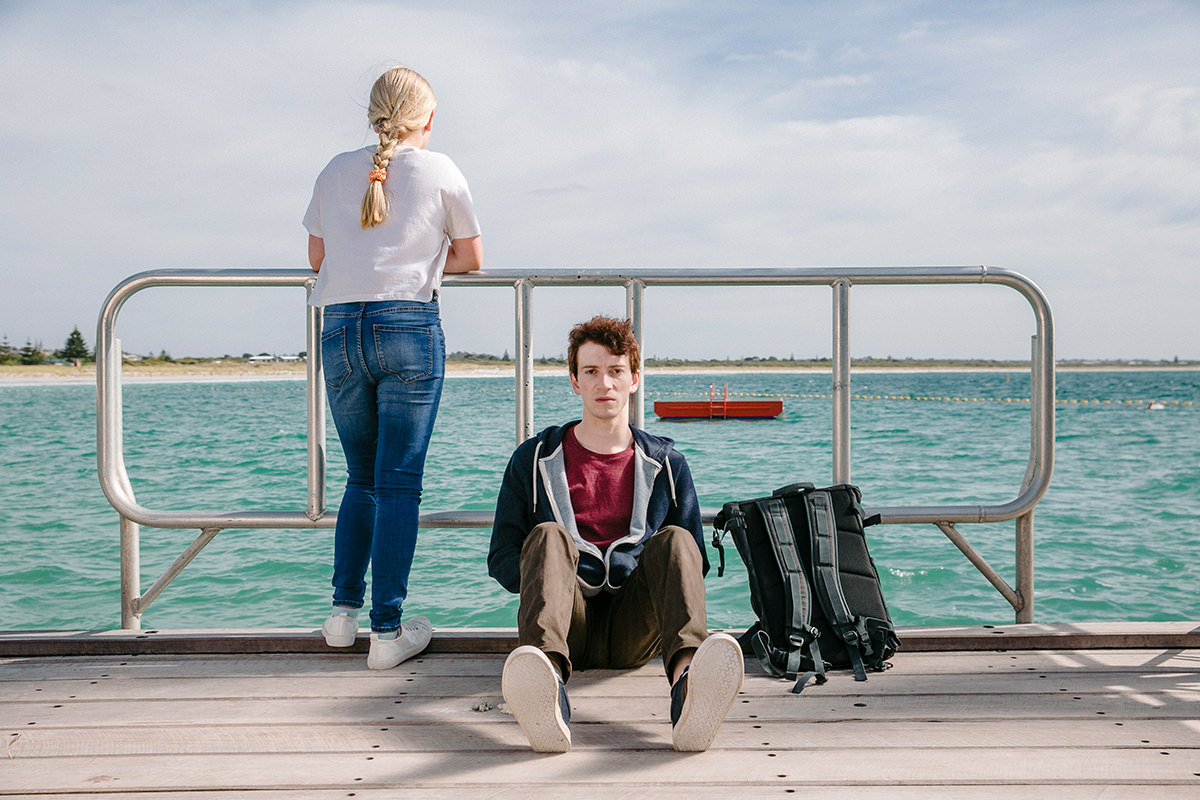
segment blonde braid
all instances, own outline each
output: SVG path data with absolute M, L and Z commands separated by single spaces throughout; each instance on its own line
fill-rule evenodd
M 361 227 L 365 229 L 379 225 L 386 219 L 389 208 L 388 200 L 383 187 L 383 179 L 376 179 L 373 172 L 362 202 L 360 219 Z M 401 137 L 395 133 L 384 133 L 379 134 L 380 141 L 373 158 L 375 169 L 385 175 L 388 166 Z
M 380 142 L 373 157 L 374 169 L 368 177 L 368 186 L 362 202 L 360 221 L 363 229 L 379 225 L 386 219 L 389 210 L 387 197 L 383 186 L 388 166 L 397 146 L 409 135 L 425 126 L 437 103 L 427 81 L 417 73 L 405 67 L 395 67 L 379 77 L 372 88 L 367 117 L 378 134 Z

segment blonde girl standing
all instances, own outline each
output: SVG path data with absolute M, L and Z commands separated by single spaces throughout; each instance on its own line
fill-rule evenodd
M 368 563 L 372 573 L 369 668 L 386 670 L 423 651 L 433 631 L 426 617 L 401 618 L 416 541 L 424 462 L 441 394 L 445 352 L 437 294 L 443 274 L 477 271 L 483 262 L 480 230 L 466 180 L 448 156 L 428 150 L 436 101 L 427 80 L 406 67 L 395 67 L 378 78 L 372 89 L 367 113 L 379 144 L 336 155 L 319 175 L 305 218 L 310 265 L 319 274 L 309 303 L 323 309 L 322 356 L 329 404 L 346 458 L 348 477 L 335 529 L 332 614 L 321 627 L 328 646 L 345 647 L 355 643 Z

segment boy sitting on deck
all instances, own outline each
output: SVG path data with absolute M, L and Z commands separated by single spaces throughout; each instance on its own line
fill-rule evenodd
M 640 350 L 628 322 L 597 316 L 570 332 L 568 355 L 571 385 L 582 400 L 582 419 L 566 425 L 549 427 L 517 448 L 508 464 L 498 499 L 488 561 L 490 575 L 511 592 L 519 593 L 518 646 L 506 659 L 502 681 L 504 699 L 536 752 L 563 752 L 571 748 L 570 709 L 565 687 L 573 669 L 639 667 L 661 652 L 670 687 L 673 748 L 678 751 L 706 751 L 741 687 L 744 663 L 739 644 L 727 634 L 707 635 L 704 576 L 708 569 L 698 503 L 687 463 L 669 439 L 654 436 L 629 425 L 629 402 L 640 381 Z

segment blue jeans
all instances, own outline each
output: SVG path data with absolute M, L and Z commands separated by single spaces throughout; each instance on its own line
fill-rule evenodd
M 324 308 L 321 349 L 329 404 L 347 462 L 348 478 L 335 529 L 333 584 L 333 605 L 357 608 L 363 606 L 367 565 L 372 569 L 371 629 L 379 634 L 399 630 L 418 531 L 418 515 L 424 463 L 440 399 L 444 374 L 445 345 L 436 297 L 432 302 L 390 301 L 333 304 Z

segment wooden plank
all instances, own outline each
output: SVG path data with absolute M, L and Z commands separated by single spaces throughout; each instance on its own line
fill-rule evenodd
M 13 657 L 100 655 L 193 654 L 214 655 L 297 653 L 326 654 L 332 652 L 317 629 L 217 629 L 128 631 L 124 630 L 92 631 L 0 631 L 0 656 Z M 517 644 L 515 629 L 436 629 L 428 651 L 432 653 L 500 654 L 510 652 Z M 369 633 L 361 630 L 353 646 L 341 650 L 365 656 L 369 646 Z
M 277 629 L 255 630 L 212 629 L 167 631 L 32 631 L 0 632 L 0 656 L 53 656 L 170 653 L 206 653 L 217 654 L 299 652 L 316 654 L 329 652 L 316 629 Z M 1117 622 L 1109 623 L 1080 623 L 923 627 L 898 629 L 906 651 L 964 651 L 1008 649 L 1157 648 L 1200 648 L 1200 625 L 1194 622 L 1167 622 L 1145 623 Z M 507 653 L 517 644 L 514 629 L 456 629 L 435 627 L 430 653 Z M 363 632 L 352 650 L 365 653 L 368 639 Z
M 80 657 L 72 659 L 18 659 L 0 663 L 0 699 L 32 688 L 69 695 L 82 685 L 116 686 L 133 681 L 151 687 L 166 679 L 179 681 L 217 679 L 216 686 L 258 678 L 277 681 L 286 676 L 287 686 L 275 688 L 311 695 L 314 685 L 323 696 L 330 685 L 360 687 L 347 690 L 353 693 L 369 692 L 371 686 L 451 680 L 498 679 L 504 661 L 501 656 L 432 655 L 415 659 L 389 671 L 370 671 L 358 660 L 338 656 L 284 656 L 250 657 L 190 656 L 144 656 L 125 659 L 106 657 Z M 1017 655 L 970 653 L 908 654 L 897 656 L 893 670 L 872 674 L 867 682 L 854 682 L 847 671 L 831 672 L 829 684 L 807 688 L 806 693 L 903 693 L 930 689 L 931 680 L 953 692 L 962 678 L 991 681 L 1005 675 L 1021 679 L 1031 677 L 1058 682 L 1085 680 L 1101 675 L 1118 680 L 1121 673 L 1157 681 L 1175 678 L 1182 682 L 1200 677 L 1200 651 L 1031 651 Z M 665 684 L 664 672 L 657 660 L 638 669 L 622 671 L 596 670 L 575 673 L 571 689 L 617 681 L 625 691 L 659 693 Z M 787 692 L 791 682 L 767 679 L 755 659 L 745 661 L 748 680 L 764 680 L 763 691 Z
M 968 786 L 857 786 L 852 789 L 855 800 L 1196 800 L 1194 786 L 1128 784 L 1117 786 L 1052 785 Z M 349 793 L 346 788 L 275 790 L 270 791 L 271 800 L 344 800 L 348 795 L 363 800 L 528 800 L 532 792 L 527 786 L 475 784 L 463 787 L 418 787 L 411 790 L 401 786 L 379 789 L 355 785 Z M 755 797 L 788 797 L 797 794 L 794 790 L 784 789 L 769 793 L 742 783 L 679 786 L 659 785 L 652 787 L 654 800 L 725 800 L 749 792 Z M 647 791 L 640 787 L 592 785 L 582 794 L 578 786 L 539 784 L 537 798 L 585 797 L 589 800 L 646 800 Z M 138 793 L 138 800 L 212 800 L 214 793 L 183 790 L 178 791 Z M 847 787 L 811 784 L 804 788 L 805 795 L 816 797 L 846 795 Z M 128 800 L 128 794 L 88 791 L 87 800 Z M 28 799 L 62 800 L 60 794 L 29 793 L 20 796 Z
M 8 682 L 35 680 L 45 682 L 116 677 L 151 678 L 186 676 L 230 679 L 257 676 L 305 675 L 329 678 L 409 675 L 478 676 L 500 674 L 505 655 L 425 655 L 387 671 L 373 671 L 366 668 L 366 655 L 324 654 L 276 654 L 224 656 L 218 655 L 153 655 L 125 656 L 28 657 L 0 659 L 0 692 Z M 663 672 L 660 664 L 655 662 L 643 668 L 661 676 Z
M 935 749 L 906 748 L 873 752 L 866 771 L 861 749 L 822 751 L 819 760 L 806 751 L 765 750 L 738 753 L 735 759 L 723 750 L 678 755 L 664 743 L 656 749 L 626 750 L 616 759 L 608 749 L 581 749 L 553 756 L 524 752 L 478 752 L 469 759 L 440 753 L 360 755 L 336 753 L 229 755 L 174 755 L 167 759 L 150 759 L 140 756 L 110 756 L 102 758 L 12 760 L 4 766 L 4 785 L 7 792 L 78 792 L 93 789 L 128 792 L 160 791 L 179 786 L 225 791 L 356 788 L 402 788 L 413 791 L 427 787 L 521 784 L 536 796 L 549 786 L 570 787 L 587 797 L 595 784 L 636 789 L 652 796 L 658 786 L 719 783 L 755 787 L 755 791 L 801 791 L 810 786 L 898 785 L 945 786 L 1057 784 L 1102 786 L 1128 784 L 1174 785 L 1200 792 L 1200 755 L 1195 751 L 1173 751 L 1061 748 L 1050 754 L 1039 748 Z
M 4 757 L 18 759 L 142 754 L 152 756 L 192 753 L 415 752 L 446 752 L 529 749 L 520 728 L 511 719 L 480 723 L 445 724 L 439 721 L 408 724 L 383 732 L 378 725 L 323 723 L 306 724 L 130 725 L 114 720 L 109 726 L 37 728 L 10 735 Z M 813 751 L 858 748 L 883 749 L 911 748 L 918 743 L 924 749 L 1041 747 L 1049 749 L 1071 747 L 1146 749 L 1200 749 L 1200 723 L 1182 724 L 1177 720 L 1133 720 L 1120 722 L 1089 720 L 946 721 L 933 725 L 918 721 L 844 721 L 818 724 L 791 722 L 752 723 L 728 720 L 719 731 L 716 747 L 728 751 L 770 748 Z M 630 742 L 663 743 L 669 738 L 669 725 L 664 721 L 615 724 L 577 721 L 573 726 L 576 748 L 600 747 L 626 750 Z
M 898 631 L 903 647 L 927 652 L 980 650 L 1075 649 L 1104 648 L 1200 648 L 1200 626 L 1195 622 L 1181 621 L 1158 623 L 1109 622 L 961 626 L 902 628 Z
M 246 656 L 180 655 L 25 657 L 0 659 L 0 692 L 8 681 L 34 679 L 47 682 L 62 679 L 109 677 L 121 673 L 142 677 L 165 677 L 181 675 L 229 678 L 252 676 L 308 675 L 337 676 L 412 674 L 454 676 L 499 675 L 505 655 L 438 654 L 422 656 L 384 673 L 369 672 L 361 654 L 267 654 Z M 977 675 L 1008 672 L 1065 671 L 1124 669 L 1139 672 L 1200 672 L 1200 650 L 1170 650 L 1113 649 L 1105 650 L 930 652 L 900 652 L 893 660 L 893 669 L 881 674 L 872 674 L 868 683 L 890 681 L 902 674 L 962 674 Z M 663 680 L 662 664 L 656 659 L 638 670 L 611 672 L 601 670 L 582 672 L 577 676 L 630 676 L 651 675 Z M 762 669 L 753 657 L 746 660 L 747 675 L 763 675 Z M 848 678 L 846 671 L 830 673 L 835 682 Z
M 374 697 L 279 698 L 259 697 L 240 698 L 72 701 L 60 703 L 21 701 L 4 704 L 5 718 L 15 731 L 37 726 L 105 726 L 115 718 L 131 724 L 165 725 L 181 719 L 200 724 L 248 724 L 268 718 L 286 724 L 310 724 L 330 721 L 360 724 L 437 720 L 458 724 L 488 720 L 489 716 L 472 710 L 482 701 L 499 704 L 499 692 L 485 696 L 407 697 L 397 699 Z M 963 695 L 890 695 L 871 698 L 842 696 L 795 698 L 742 696 L 729 713 L 730 720 L 829 722 L 856 719 L 872 720 L 1054 718 L 1076 720 L 1103 717 L 1118 719 L 1194 719 L 1200 709 L 1200 692 L 1147 694 L 1131 691 L 1039 695 L 989 694 Z M 661 697 L 616 697 L 571 696 L 573 718 L 579 721 L 599 721 L 623 724 L 661 719 L 669 707 L 665 691 Z
M 203 699 L 273 697 L 278 699 L 335 698 L 369 698 L 387 700 L 408 697 L 489 697 L 500 692 L 499 669 L 495 674 L 467 677 L 359 673 L 332 678 L 295 675 L 212 678 L 190 676 L 149 678 L 114 676 L 75 680 L 8 682 L 0 686 L 1 700 L 52 703 L 83 701 Z M 1170 693 L 1183 697 L 1194 695 L 1200 685 L 1200 673 L 1139 674 L 1134 672 L 1057 672 L 1039 671 L 1034 673 L 930 676 L 890 673 L 861 683 L 846 676 L 835 678 L 823 685 L 811 685 L 799 696 L 790 693 L 791 682 L 759 676 L 746 676 L 742 694 L 749 697 L 776 697 L 799 708 L 825 698 L 873 698 L 936 694 L 951 696 L 983 694 L 1099 694 L 1134 691 L 1130 685 L 1137 682 L 1137 693 L 1150 697 Z M 651 674 L 600 677 L 581 672 L 567 684 L 571 699 L 619 697 L 655 698 L 667 696 L 670 687 L 664 677 Z
M 391 670 L 373 671 L 366 668 L 366 655 L 334 653 L 305 655 L 288 653 L 253 655 L 182 655 L 160 654 L 125 656 L 24 657 L 0 659 L 0 692 L 7 682 L 17 680 L 47 681 L 121 676 L 154 678 L 184 676 L 232 678 L 259 676 L 305 675 L 335 678 L 354 676 L 436 675 L 465 677 L 500 674 L 506 655 L 441 654 L 420 656 Z M 661 677 L 664 673 L 657 659 L 641 669 Z M 625 674 L 638 674 L 636 669 Z

